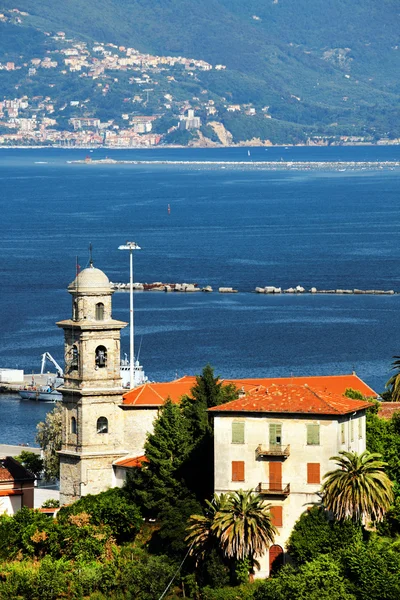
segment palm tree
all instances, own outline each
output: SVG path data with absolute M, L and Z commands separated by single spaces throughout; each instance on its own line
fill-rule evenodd
M 262 555 L 273 542 L 276 530 L 271 521 L 270 505 L 266 504 L 260 495 L 255 493 L 251 490 L 247 491 L 241 490 L 227 494 L 214 495 L 212 502 L 207 502 L 206 516 L 192 515 L 189 520 L 188 535 L 185 540 L 190 547 L 190 554 L 196 556 L 197 562 L 203 559 L 212 548 L 218 548 L 225 557 L 237 560 L 243 560 L 249 558 L 253 565 L 256 557 Z
M 206 500 L 207 507 L 204 515 L 192 515 L 189 519 L 188 534 L 185 540 L 190 548 L 189 554 L 196 558 L 196 565 L 203 560 L 210 551 L 218 545 L 217 539 L 212 531 L 212 526 L 216 515 L 223 507 L 227 501 L 227 495 L 223 494 L 214 494 L 212 501 Z
M 337 456 L 331 457 L 336 463 L 339 468 L 324 475 L 325 480 L 322 487 L 323 504 L 327 510 L 331 511 L 338 520 L 350 518 L 357 522 L 361 522 L 365 525 L 369 521 L 381 521 L 393 501 L 392 483 L 384 471 L 384 467 L 388 464 L 381 460 L 381 454 L 371 453 L 366 450 L 360 454 L 343 451 Z
M 251 490 L 246 491 L 241 490 L 228 494 L 228 500 L 215 515 L 211 530 L 219 541 L 220 546 L 225 556 L 236 560 L 244 560 L 248 557 L 253 564 L 256 557 L 263 555 L 268 548 L 273 542 L 277 531 L 271 520 L 270 505 L 265 503 L 262 497 Z
M 396 370 L 396 371 L 387 382 L 385 385 L 386 388 L 390 390 L 391 396 L 391 401 L 396 402 L 400 400 L 400 356 L 395 356 L 392 358 L 396 359 L 392 364 L 392 370 Z

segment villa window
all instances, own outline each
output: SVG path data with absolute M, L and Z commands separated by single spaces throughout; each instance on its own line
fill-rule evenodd
M 232 461 L 232 481 L 235 482 L 244 482 L 245 480 L 245 465 L 244 461 Z
M 77 432 L 77 427 L 76 418 L 72 416 L 71 419 L 71 432 L 72 434 L 76 434 Z
M 96 348 L 95 355 L 95 360 L 96 368 L 105 368 L 107 365 L 107 351 L 106 347 L 101 345 Z
M 320 463 L 307 463 L 307 483 L 310 484 L 320 484 Z
M 307 427 L 307 445 L 320 445 L 320 428 L 319 424 L 308 424 Z
M 276 527 L 282 527 L 283 525 L 283 507 L 281 506 L 271 506 L 270 511 L 272 524 Z
M 95 316 L 96 320 L 104 320 L 104 304 L 102 303 L 97 303 L 96 306 Z
M 99 417 L 97 421 L 97 433 L 100 434 L 108 433 L 108 421 L 106 417 Z
M 282 425 L 280 424 L 269 424 L 269 443 L 270 447 L 277 446 L 281 446 L 282 442 Z
M 363 435 L 363 419 L 361 416 L 358 420 L 358 435 L 359 439 L 362 439 Z
M 232 443 L 239 444 L 244 444 L 245 424 L 244 422 L 233 422 L 232 425 Z

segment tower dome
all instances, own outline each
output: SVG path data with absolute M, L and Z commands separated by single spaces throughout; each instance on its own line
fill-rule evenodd
M 92 293 L 99 294 L 112 292 L 109 279 L 103 271 L 91 265 L 79 273 L 74 280 L 68 287 L 68 291 L 72 293 L 76 292 L 83 293 Z

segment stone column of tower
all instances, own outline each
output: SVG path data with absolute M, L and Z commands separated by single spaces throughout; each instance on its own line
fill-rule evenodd
M 65 333 L 65 382 L 62 389 L 63 407 L 62 448 L 60 452 L 60 504 L 72 502 L 87 494 L 95 494 L 110 488 L 113 483 L 113 461 L 125 455 L 123 433 L 123 412 L 120 407 L 123 392 L 120 374 L 120 331 L 128 323 L 112 319 L 112 290 L 106 274 L 92 265 L 80 272 L 67 289 L 72 296 L 72 318 L 56 323 Z

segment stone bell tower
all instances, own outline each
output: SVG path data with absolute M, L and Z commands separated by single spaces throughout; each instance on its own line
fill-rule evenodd
M 89 267 L 81 271 L 67 289 L 72 296 L 72 318 L 56 323 L 65 333 L 65 381 L 62 390 L 63 408 L 62 448 L 60 452 L 60 504 L 72 502 L 84 495 L 100 493 L 112 486 L 112 462 L 125 455 L 123 434 L 122 387 L 120 372 L 120 330 L 128 324 L 112 318 L 112 291 L 109 280 L 105 274 L 91 263 Z

